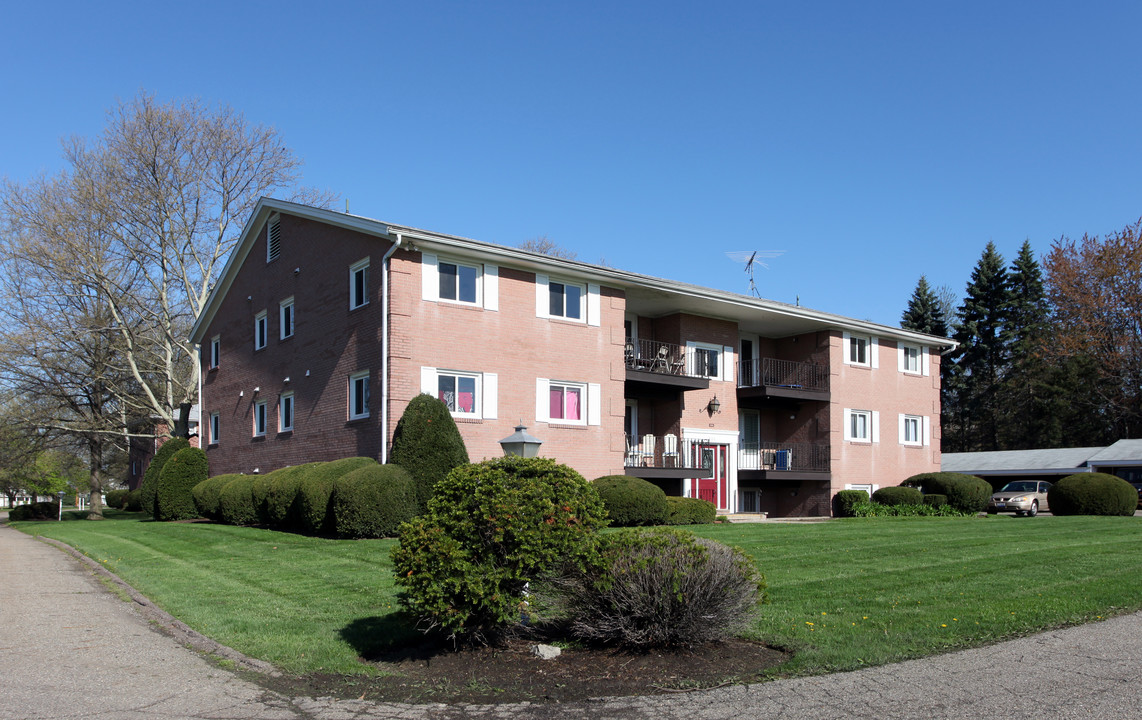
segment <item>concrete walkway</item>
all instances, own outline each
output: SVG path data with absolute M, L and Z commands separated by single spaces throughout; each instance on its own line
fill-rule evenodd
M 111 593 L 91 568 L 57 548 L 5 526 L 0 527 L 0 720 L 38 720 L 52 718 L 95 718 L 101 720 L 139 720 L 154 718 L 290 720 L 384 718 L 436 719 L 469 718 L 692 718 L 711 720 L 749 718 L 795 718 L 802 720 L 842 718 L 1142 718 L 1142 613 L 987 647 L 855 672 L 674 695 L 609 699 L 568 705 L 418 706 L 280 696 L 217 666 L 186 645 L 192 639 L 159 612 Z

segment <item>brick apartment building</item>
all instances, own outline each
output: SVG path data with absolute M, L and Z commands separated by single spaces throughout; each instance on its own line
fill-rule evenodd
M 298 463 L 361 455 L 386 460 L 394 427 L 411 397 L 425 391 L 448 403 L 474 462 L 503 454 L 498 443 L 521 422 L 543 442 L 540 454 L 568 464 L 588 478 L 621 473 L 650 479 L 671 494 L 705 497 L 726 513 L 767 512 L 772 516 L 828 516 L 837 490 L 894 485 L 914 473 L 939 471 L 939 363 L 949 340 L 789 305 L 271 199 L 260 200 L 191 335 L 202 349 L 201 427 L 212 473 L 262 473 Z

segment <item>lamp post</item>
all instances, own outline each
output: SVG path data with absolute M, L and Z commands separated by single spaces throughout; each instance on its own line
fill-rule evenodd
M 62 521 L 62 507 L 63 499 L 65 492 L 63 491 L 57 491 L 58 501 L 58 514 L 57 521 Z
M 538 450 L 543 441 L 532 436 L 526 432 L 526 426 L 521 424 L 516 426 L 513 434 L 500 440 L 499 443 L 503 449 L 505 456 L 517 456 L 527 458 L 537 457 Z

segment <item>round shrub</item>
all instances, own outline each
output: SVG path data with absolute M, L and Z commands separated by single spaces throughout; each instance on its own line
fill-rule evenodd
M 258 520 L 259 524 L 266 525 L 270 524 L 267 514 L 266 505 L 266 499 L 268 495 L 273 473 L 253 475 L 252 491 L 254 506 L 258 516 Z
M 339 537 L 352 538 L 368 538 L 395 537 L 400 525 L 416 515 L 417 507 L 413 481 L 405 469 L 397 465 L 378 465 L 363 466 L 346 474 L 334 481 L 332 502 L 336 533 Z
M 715 523 L 716 515 L 716 506 L 705 499 L 674 496 L 666 496 L 668 512 L 667 524 L 674 525 L 710 524 Z
M 157 519 L 156 496 L 159 479 L 162 468 L 171 457 L 180 450 L 190 447 L 190 442 L 183 438 L 168 438 L 157 450 L 146 470 L 139 488 L 140 493 L 139 497 L 141 508 Z
M 899 505 L 924 505 L 923 496 L 919 490 L 911 487 L 899 486 L 881 488 L 875 491 L 872 496 L 872 501 L 879 504 L 896 506 Z
M 141 490 L 136 489 L 129 492 L 125 505 L 125 509 L 129 511 L 136 512 L 142 511 Z
M 469 458 L 463 440 L 447 407 L 442 401 L 430 395 L 422 393 L 410 401 L 396 426 L 392 442 L 391 463 L 403 466 L 407 470 L 414 481 L 418 506 L 421 511 L 426 508 L 434 488 L 453 468 L 468 464 Z
M 511 456 L 456 468 L 437 485 L 425 514 L 402 525 L 399 544 L 392 551 L 396 583 L 402 590 L 400 603 L 425 627 L 438 629 L 453 638 L 478 642 L 520 620 L 527 584 L 558 573 L 569 567 L 584 570 L 598 559 L 594 532 L 606 524 L 606 511 L 595 489 L 575 471 L 548 458 L 522 458 Z
M 192 447 L 186 447 L 172 455 L 162 469 L 156 491 L 156 520 L 169 521 L 185 520 L 199 517 L 192 493 L 194 487 L 210 475 L 205 451 Z
M 600 538 L 601 565 L 587 573 L 575 576 L 566 585 L 570 632 L 583 640 L 632 648 L 684 646 L 731 637 L 752 624 L 754 608 L 765 599 L 765 581 L 752 559 L 740 550 L 675 528 L 624 530 Z
M 126 505 L 127 497 L 130 491 L 123 489 L 117 489 L 106 492 L 105 497 L 105 503 L 107 507 L 117 509 L 124 509 Z
M 938 494 L 929 494 L 927 495 L 923 495 L 923 501 L 925 505 L 936 507 L 948 505 L 948 500 L 946 495 Z
M 1093 515 L 1130 516 L 1134 514 L 1138 501 L 1138 492 L 1130 483 L 1114 475 L 1103 473 L 1077 473 L 1063 478 L 1048 489 L 1048 504 L 1053 515 Z
M 253 499 L 253 487 L 254 476 L 248 475 L 238 475 L 223 486 L 219 494 L 219 513 L 222 522 L 232 525 L 245 526 L 257 524 L 258 518 Z
M 858 503 L 870 502 L 869 494 L 864 490 L 843 490 L 837 492 L 834 496 L 834 514 L 838 517 L 854 517 L 853 507 Z
M 609 516 L 611 526 L 618 527 L 664 525 L 668 522 L 669 512 L 665 493 L 661 488 L 643 479 L 624 475 L 612 475 L 597 478 L 592 484 L 602 500 Z
M 192 490 L 192 494 L 198 514 L 216 521 L 222 521 L 220 506 L 220 496 L 222 488 L 239 474 L 223 474 L 212 477 L 197 484 Z
M 265 489 L 262 510 L 266 523 L 273 527 L 288 530 L 296 530 L 301 528 L 301 497 L 300 490 L 302 479 L 318 462 L 302 465 L 292 466 L 273 471 L 267 476 L 269 483 Z M 256 482 L 254 488 L 255 500 L 258 496 L 258 485 Z
M 55 520 L 59 518 L 60 508 L 58 503 L 54 501 L 41 501 L 33 503 L 21 505 L 14 507 L 9 510 L 9 521 L 46 520 Z
M 907 479 L 902 485 L 919 489 L 925 494 L 938 494 L 947 496 L 947 503 L 960 512 L 976 513 L 985 511 L 990 497 L 993 491 L 989 483 L 976 476 L 950 472 L 917 474 Z
M 306 470 L 302 471 L 299 489 L 300 501 L 300 529 L 304 532 L 317 535 L 332 535 L 335 530 L 335 520 L 333 515 L 331 501 L 334 483 L 341 476 L 360 467 L 378 464 L 373 458 L 355 457 L 328 462 L 316 463 L 304 466 Z

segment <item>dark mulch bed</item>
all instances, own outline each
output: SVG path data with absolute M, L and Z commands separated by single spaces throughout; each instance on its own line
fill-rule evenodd
M 285 694 L 406 702 L 479 703 L 530 701 L 537 702 L 567 702 L 607 696 L 644 695 L 709 688 L 758 679 L 762 673 L 788 660 L 788 654 L 756 643 L 737 640 L 707 644 L 675 652 L 626 653 L 612 650 L 578 648 L 564 649 L 558 658 L 543 661 L 529 652 L 535 640 L 515 639 L 495 648 L 486 647 L 453 651 L 421 648 L 375 659 L 378 665 L 394 674 L 380 677 L 313 675 L 300 678 L 267 678 L 262 682 Z

